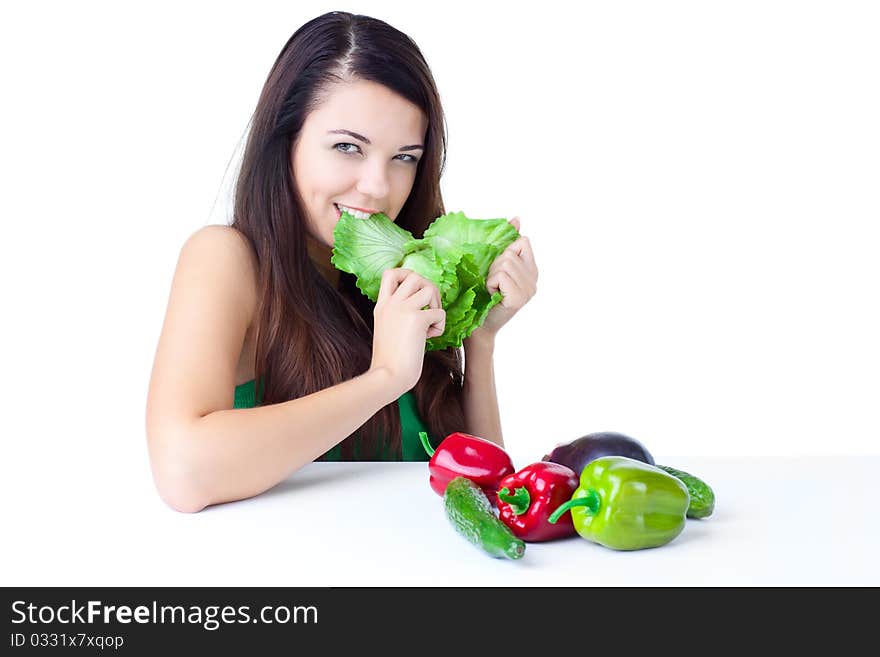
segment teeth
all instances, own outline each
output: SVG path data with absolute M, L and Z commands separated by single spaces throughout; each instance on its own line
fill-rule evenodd
M 340 210 L 342 212 L 346 212 L 356 218 L 361 219 L 369 219 L 371 215 L 368 213 L 353 209 L 343 205 L 337 204 L 336 205 Z

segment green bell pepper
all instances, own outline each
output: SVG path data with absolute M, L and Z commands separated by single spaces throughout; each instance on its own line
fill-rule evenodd
M 554 524 L 565 512 L 570 510 L 575 529 L 583 538 L 610 548 L 620 550 L 634 550 L 661 546 L 673 540 L 684 529 L 689 502 L 689 494 L 684 482 L 656 467 L 627 457 L 607 456 L 592 460 L 582 471 L 579 486 L 568 501 L 559 506 L 548 520 Z

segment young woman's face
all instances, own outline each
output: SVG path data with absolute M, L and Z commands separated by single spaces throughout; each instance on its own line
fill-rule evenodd
M 382 212 L 394 221 L 409 195 L 415 179 L 418 161 L 422 156 L 428 121 L 420 109 L 382 85 L 367 80 L 335 85 L 324 102 L 306 118 L 299 138 L 292 148 L 292 165 L 295 184 L 304 203 L 311 236 L 332 249 L 334 228 L 340 216 L 337 204 L 371 213 Z

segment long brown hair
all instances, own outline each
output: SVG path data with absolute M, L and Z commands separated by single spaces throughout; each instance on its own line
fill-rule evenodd
M 290 161 L 291 145 L 295 144 L 307 115 L 320 104 L 322 95 L 331 84 L 359 79 L 380 83 L 423 110 L 428 124 L 425 147 L 410 194 L 395 222 L 419 238 L 433 219 L 445 213 L 439 182 L 446 160 L 446 122 L 434 79 L 417 45 L 406 35 L 381 20 L 345 12 L 329 12 L 306 23 L 292 35 L 277 58 L 267 78 L 254 112 L 234 193 L 233 226 L 249 239 L 259 262 L 255 372 L 261 404 L 278 403 L 311 394 L 366 372 L 371 364 L 374 304 L 355 287 L 355 276 L 341 271 L 336 290 L 320 273 L 308 255 L 305 213 L 294 183 Z M 434 442 L 463 427 L 463 367 L 460 347 L 426 352 L 421 378 L 413 390 L 420 418 L 426 423 Z M 390 403 L 341 444 L 341 459 L 350 460 L 357 456 L 361 459 L 380 458 L 383 449 L 395 459 L 401 455 L 401 430 L 398 403 Z

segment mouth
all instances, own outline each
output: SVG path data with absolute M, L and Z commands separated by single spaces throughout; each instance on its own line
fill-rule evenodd
M 333 207 L 338 219 L 340 218 L 343 210 L 352 216 L 359 219 L 368 219 L 371 215 L 377 213 L 366 212 L 345 206 L 340 207 L 340 205 L 334 202 Z

